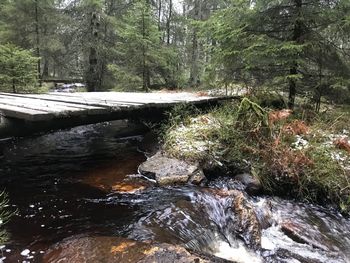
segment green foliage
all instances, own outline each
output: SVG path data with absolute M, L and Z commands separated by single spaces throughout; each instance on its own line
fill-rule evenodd
M 217 44 L 211 48 L 214 63 L 207 68 L 215 71 L 222 82 L 227 83 L 234 82 L 243 83 L 252 87 L 264 85 L 281 90 L 296 86 L 299 93 L 310 90 L 317 95 L 324 96 L 340 80 L 345 81 L 350 75 L 348 46 L 350 34 L 345 30 L 346 26 L 344 22 L 348 16 L 350 5 L 349 1 L 332 1 L 332 2 L 313 0 L 307 4 L 302 1 L 289 0 L 277 1 L 258 0 L 253 2 L 241 0 L 232 2 L 229 7 L 214 14 L 208 22 L 204 24 L 203 29 Z M 321 84 L 324 87 L 322 91 L 318 88 Z
M 163 82 L 165 86 L 169 84 L 177 85 L 177 81 L 172 72 L 177 63 L 176 51 L 171 46 L 164 46 L 161 42 L 161 33 L 158 29 L 156 19 L 152 10 L 149 2 L 145 0 L 139 0 L 134 2 L 127 12 L 123 17 L 123 21 L 119 26 L 117 32 L 120 37 L 120 41 L 117 45 L 119 59 L 119 63 L 113 63 L 108 66 L 109 70 L 113 73 L 118 87 L 125 89 L 141 87 L 145 90 L 149 89 L 152 85 L 151 80 L 159 83 Z M 158 80 L 159 78 L 164 80 Z
M 11 91 L 15 93 L 20 92 L 28 92 L 34 90 L 34 86 L 37 80 L 37 70 L 36 66 L 38 58 L 34 57 L 30 51 L 24 50 L 15 46 L 10 44 L 0 45 L 0 87 L 2 91 Z

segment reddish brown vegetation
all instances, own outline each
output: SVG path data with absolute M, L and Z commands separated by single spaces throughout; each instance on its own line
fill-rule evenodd
M 281 145 L 277 146 L 273 144 L 267 147 L 269 148 L 262 150 L 260 155 L 262 155 L 270 170 L 278 177 L 288 177 L 294 181 L 298 181 L 300 177 L 303 173 L 305 168 L 313 165 L 313 161 L 306 156 L 303 152 L 299 151 L 295 151 L 285 146 Z
M 296 120 L 295 120 L 290 123 L 285 124 L 282 129 L 282 130 L 284 134 L 295 135 L 303 135 L 308 134 L 310 130 L 308 126 L 306 125 L 304 121 Z
M 347 137 L 343 137 L 345 138 L 339 138 L 337 139 L 333 142 L 335 146 L 348 152 L 349 154 L 350 152 L 350 144 Z
M 273 124 L 277 122 L 288 118 L 292 113 L 293 112 L 289 109 L 282 109 L 284 110 L 274 111 L 269 112 L 268 117 L 269 126 L 272 127 Z

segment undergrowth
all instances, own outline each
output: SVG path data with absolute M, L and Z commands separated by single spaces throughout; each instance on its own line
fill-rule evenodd
M 291 196 L 319 203 L 330 202 L 337 205 L 343 212 L 348 213 L 350 209 L 350 154 L 347 150 L 348 138 L 336 133 L 349 131 L 348 119 L 349 113 L 348 108 L 335 109 L 324 111 L 319 114 L 307 112 L 303 109 L 296 110 L 293 114 L 290 110 L 271 110 L 260 106 L 251 100 L 244 98 L 241 102 L 229 103 L 211 110 L 209 113 L 201 113 L 191 108 L 177 108 L 169 114 L 169 123 L 163 127 L 164 148 L 170 155 L 205 165 L 218 165 L 233 164 L 239 168 L 249 168 L 252 174 L 258 177 L 262 184 L 266 193 Z

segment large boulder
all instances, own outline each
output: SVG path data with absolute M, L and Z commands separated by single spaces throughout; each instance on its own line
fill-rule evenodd
M 42 262 L 45 263 L 58 263 L 62 262 L 79 263 L 93 263 L 97 262 L 112 263 L 166 263 L 170 262 L 183 263 L 202 263 L 213 262 L 195 255 L 190 254 L 187 250 L 179 246 L 167 244 L 154 244 L 142 242 L 116 237 L 77 237 L 67 239 L 53 246 L 44 256 Z
M 198 166 L 189 164 L 183 161 L 174 158 L 170 158 L 158 153 L 150 158 L 139 166 L 139 173 L 147 177 L 156 181 L 160 185 L 183 184 L 189 182 L 189 183 L 198 184 L 203 181 L 205 177 L 202 170 Z

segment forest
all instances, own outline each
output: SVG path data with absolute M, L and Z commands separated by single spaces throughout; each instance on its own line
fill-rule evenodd
M 350 262 L 350 0 L 0 0 L 0 240 L 1 262 L 67 262 L 125 262 L 238 262 L 242 263 L 283 262 Z
M 181 89 L 189 88 L 202 89 L 231 87 L 237 85 L 251 89 L 267 88 L 288 93 L 288 105 L 292 108 L 297 94 L 308 96 L 315 104 L 324 96 L 336 102 L 349 102 L 349 36 L 350 32 L 349 1 L 284 0 L 278 1 L 183 0 L 137 0 L 133 1 L 111 0 L 80 0 L 76 1 L 42 0 L 2 0 L 0 4 L 0 63 L 2 70 L 0 74 L 1 90 L 23 91 L 30 90 L 49 79 L 77 79 L 85 82 L 88 91 L 118 90 Z

